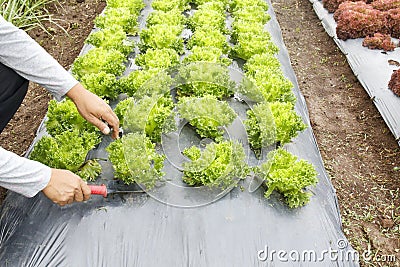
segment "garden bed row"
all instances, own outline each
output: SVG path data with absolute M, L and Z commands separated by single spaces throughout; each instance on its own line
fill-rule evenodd
M 322 1 L 312 0 L 315 11 L 327 32 L 333 39 L 344 54 L 345 54 L 351 68 L 377 108 L 383 118 L 399 144 L 400 146 L 400 111 L 398 107 L 400 104 L 400 97 L 396 95 L 398 91 L 397 85 L 399 84 L 395 79 L 400 76 L 395 74 L 398 69 L 398 64 L 400 61 L 400 56 L 396 47 L 393 51 L 373 50 L 363 47 L 363 43 L 373 47 L 377 46 L 381 49 L 384 47 L 393 47 L 393 38 L 389 40 L 383 35 L 378 32 L 383 28 L 388 29 L 388 23 L 384 23 L 379 19 L 373 17 L 373 14 L 381 14 L 384 18 L 387 12 L 398 9 L 390 9 L 398 2 L 394 1 L 375 1 L 371 4 L 367 4 L 362 2 L 345 2 L 341 4 L 343 10 L 338 9 L 335 14 L 330 13 L 324 7 Z M 345 16 L 349 19 L 340 21 L 342 28 L 337 28 L 340 26 L 335 20 L 335 16 L 338 20 L 340 16 Z M 373 3 L 378 8 L 389 11 L 382 11 L 373 8 Z M 362 40 L 360 37 L 368 36 L 368 40 Z M 395 22 L 392 28 L 395 29 L 399 23 Z M 343 29 L 346 33 L 346 38 L 341 33 Z M 384 5 L 381 3 L 389 3 L 393 3 L 390 5 Z M 347 12 L 346 6 L 350 8 Z M 347 39 L 348 38 L 359 38 L 357 39 Z M 383 30 L 383 34 L 388 32 Z
M 203 149 L 194 146 L 184 148 L 183 153 L 189 160 L 183 164 L 182 179 L 187 185 L 219 187 L 223 190 L 236 185 L 238 179 L 244 179 L 250 174 L 260 176 L 267 184 L 266 198 L 275 190 L 282 193 L 290 207 L 299 207 L 308 202 L 311 194 L 303 190 L 308 186 L 317 184 L 317 174 L 312 165 L 302 160 L 297 162 L 297 157 L 280 148 L 266 156 L 260 151 L 274 144 L 281 146 L 289 142 L 307 127 L 295 112 L 294 106 L 296 99 L 292 91 L 293 85 L 283 74 L 276 54 L 279 50 L 264 27 L 271 17 L 266 13 L 268 6 L 263 0 L 234 1 L 229 4 L 223 1 L 195 2 L 196 11 L 191 14 L 185 11 L 190 9 L 190 2 L 182 1 L 167 3 L 160 0 L 152 3 L 153 10 L 146 19 L 146 29 L 137 30 L 139 13 L 145 7 L 140 0 L 127 2 L 113 1 L 95 21 L 99 30 L 91 34 L 86 42 L 94 47 L 76 59 L 71 72 L 91 91 L 109 101 L 114 101 L 122 95 L 129 97 L 118 102 L 115 110 L 127 135 L 109 145 L 106 149 L 114 169 L 114 177 L 128 185 L 137 182 L 149 191 L 166 179 L 167 173 L 163 172 L 164 162 L 169 160 L 164 153 L 156 153 L 156 145 L 162 145 L 161 138 L 165 129 L 174 128 L 178 125 L 166 125 L 170 116 L 175 112 L 178 119 L 187 121 L 200 138 L 208 138 L 214 141 Z M 70 169 L 91 182 L 101 174 L 101 166 L 97 159 L 86 160 L 86 155 L 102 140 L 99 132 L 81 118 L 71 101 L 67 100 L 60 103 L 51 102 L 45 123 L 48 135 L 37 142 L 30 157 L 52 167 Z M 243 119 L 251 151 L 260 159 L 259 166 L 250 166 L 246 164 L 248 156 L 237 140 L 230 140 L 223 134 L 239 115 L 228 103 L 235 99 L 245 99 L 253 103 L 246 108 L 247 116 Z M 246 74 L 238 84 L 231 80 L 228 68 L 234 58 L 246 62 L 243 66 Z M 123 76 L 128 56 L 132 58 L 136 69 Z M 128 35 L 134 36 L 138 33 L 140 41 L 136 43 L 128 40 Z M 233 21 L 228 29 L 226 24 L 229 16 Z M 182 36 L 183 31 L 189 32 L 188 39 Z M 183 54 L 182 63 L 188 64 L 177 67 Z M 135 45 L 139 48 L 138 53 L 133 53 Z

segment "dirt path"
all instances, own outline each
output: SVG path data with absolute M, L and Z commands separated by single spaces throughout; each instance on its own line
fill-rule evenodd
M 300 88 L 306 99 L 314 132 L 324 161 L 338 195 L 343 222 L 344 230 L 352 245 L 360 252 L 367 249 L 369 243 L 378 255 L 395 254 L 398 262 L 379 265 L 374 261 L 375 266 L 400 266 L 400 232 L 399 227 L 400 219 L 399 200 L 400 171 L 396 171 L 395 167 L 400 166 L 400 148 L 370 99 L 351 71 L 344 56 L 330 37 L 326 33 L 308 0 L 274 0 L 273 4 Z

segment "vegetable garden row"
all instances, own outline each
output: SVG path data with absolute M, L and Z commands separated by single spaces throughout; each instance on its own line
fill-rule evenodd
M 400 143 L 400 113 L 398 109 L 400 102 L 399 91 L 400 93 L 400 71 L 398 67 L 400 64 L 400 57 L 397 52 L 398 41 L 400 24 L 399 15 L 399 11 L 400 1 L 394 0 L 356 1 L 329 0 L 319 1 L 317 0 L 312 2 L 316 12 L 327 32 L 334 40 L 345 55 L 353 71 L 367 92 L 398 142 Z M 367 47 L 371 49 L 363 48 L 362 46 Z
M 208 138 L 213 141 L 202 147 L 196 146 L 186 147 L 182 153 L 189 159 L 183 163 L 182 179 L 187 185 L 217 187 L 224 189 L 236 185 L 237 179 L 255 175 L 264 180 L 268 190 L 264 193 L 267 198 L 275 190 L 283 194 L 288 205 L 293 208 L 301 206 L 309 201 L 311 194 L 304 189 L 317 183 L 317 173 L 311 164 L 296 157 L 282 148 L 307 127 L 294 109 L 296 98 L 292 91 L 293 85 L 283 74 L 276 55 L 279 50 L 263 26 L 269 21 L 268 6 L 263 0 L 229 1 L 216 1 L 158 0 L 151 3 L 153 10 L 146 19 L 146 28 L 139 30 L 138 19 L 145 4 L 140 0 L 123 1 L 109 0 L 105 12 L 94 21 L 99 31 L 94 31 L 85 41 L 95 47 L 77 58 L 72 67 L 72 74 L 92 92 L 116 105 L 115 109 L 125 133 L 120 139 L 113 142 L 106 149 L 114 169 L 114 176 L 127 184 L 138 183 L 148 191 L 165 182 L 164 161 L 169 160 L 155 148 L 162 145 L 162 135 L 176 128 L 175 119 L 187 121 L 200 138 Z M 49 135 L 38 141 L 30 157 L 52 167 L 69 169 L 89 181 L 93 181 L 101 174 L 102 168 L 97 159 L 87 160 L 86 155 L 103 140 L 100 132 L 83 120 L 70 100 L 59 102 L 51 100 L 45 125 Z M 232 106 L 232 102 L 249 103 L 244 123 L 252 153 L 262 162 L 255 166 L 246 165 L 247 157 L 243 144 L 226 136 L 226 130 L 239 116 Z M 246 76 L 236 84 L 230 77 L 228 66 L 234 61 L 241 61 Z M 127 59 L 134 57 L 135 70 L 126 72 Z M 261 150 L 270 146 L 278 147 L 265 157 Z M 129 39 L 135 34 L 139 35 L 139 43 Z M 192 13 L 190 4 L 198 7 Z

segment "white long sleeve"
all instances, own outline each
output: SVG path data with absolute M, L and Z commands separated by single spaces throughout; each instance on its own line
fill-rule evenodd
M 27 159 L 19 156 L 0 147 L 0 185 L 3 187 L 28 197 L 32 197 L 45 188 L 49 181 L 51 176 L 51 169 L 48 167 L 38 162 Z

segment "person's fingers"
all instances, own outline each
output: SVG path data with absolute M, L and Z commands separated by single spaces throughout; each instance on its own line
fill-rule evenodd
M 80 177 L 76 175 L 69 171 L 55 169 L 51 169 L 51 175 L 50 180 L 46 187 L 42 190 L 45 195 L 51 200 L 58 205 L 63 206 L 70 204 L 74 202 L 74 200 L 79 201 L 83 201 L 88 196 L 84 196 L 87 189 L 82 186 L 87 186 Z
M 108 125 L 112 127 L 113 128 L 113 132 L 112 137 L 115 139 L 117 139 L 119 135 L 119 121 L 117 117 L 112 111 L 110 108 L 109 112 L 107 112 L 104 114 L 102 114 L 102 119 L 108 123 Z
M 81 187 L 83 195 L 83 200 L 85 201 L 89 199 L 91 195 L 91 191 L 88 185 L 82 180 L 81 181 Z
M 74 202 L 74 199 L 76 192 L 70 192 L 72 193 L 68 193 L 64 195 L 61 199 L 58 204 L 62 206 L 64 206 L 68 204 L 70 204 Z M 75 191 L 77 191 L 76 188 L 75 186 Z
M 69 199 L 68 199 L 57 201 L 52 201 L 56 204 L 57 204 L 61 206 L 65 206 L 65 205 L 73 203 L 73 201 L 74 201 L 72 197 Z
M 104 134 L 106 135 L 110 133 L 110 128 L 99 118 L 97 118 L 94 116 L 87 120 L 94 125 L 96 127 Z
M 80 186 L 78 186 L 80 187 L 75 190 L 74 200 L 78 202 L 82 202 L 84 199 L 83 193 Z

